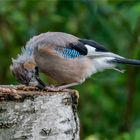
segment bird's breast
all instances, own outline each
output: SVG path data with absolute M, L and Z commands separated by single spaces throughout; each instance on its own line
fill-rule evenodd
M 35 60 L 37 64 L 41 71 L 55 80 L 61 83 L 66 83 L 81 82 L 83 81 L 92 74 L 91 68 L 92 66 L 92 61 L 89 59 L 83 56 L 77 58 L 71 59 L 66 59 L 60 56 L 59 56 L 53 52 L 48 51 L 49 53 L 42 54 L 38 53 L 36 53 L 35 58 Z

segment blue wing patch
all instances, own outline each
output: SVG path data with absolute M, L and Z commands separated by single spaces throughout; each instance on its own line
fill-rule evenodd
M 67 59 L 72 59 L 82 56 L 79 52 L 74 49 L 70 48 L 59 48 L 59 47 L 54 50 L 56 50 L 58 54 Z

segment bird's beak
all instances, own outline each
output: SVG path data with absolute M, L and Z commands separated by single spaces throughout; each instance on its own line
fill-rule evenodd
M 38 83 L 37 87 L 42 90 L 43 89 L 44 89 L 46 85 L 45 84 L 37 75 L 36 78 L 38 82 Z

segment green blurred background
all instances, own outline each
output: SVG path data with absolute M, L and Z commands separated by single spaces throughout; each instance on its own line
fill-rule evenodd
M 11 57 L 15 58 L 20 51 L 22 46 L 25 46 L 26 42 L 33 36 L 48 31 L 57 31 L 66 32 L 82 38 L 93 39 L 102 44 L 112 51 L 125 57 L 140 59 L 140 0 L 67 0 L 0 0 L 0 84 L 17 84 L 9 69 L 11 62 Z M 140 140 L 140 68 L 138 67 L 122 66 L 121 68 L 127 71 L 123 74 L 122 74 L 112 70 L 107 70 L 101 73 L 98 73 L 94 75 L 83 84 L 75 87 L 80 93 L 79 107 L 78 107 L 81 126 L 81 140 Z

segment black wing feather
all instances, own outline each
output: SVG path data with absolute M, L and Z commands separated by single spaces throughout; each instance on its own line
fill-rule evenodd
M 67 59 L 72 59 L 86 55 L 87 55 L 88 51 L 84 44 L 80 42 L 76 42 L 72 43 L 67 43 L 64 48 L 64 46 L 57 46 L 55 49 L 61 56 Z
M 80 53 L 82 55 L 87 55 L 88 51 L 84 44 L 80 42 L 75 43 L 73 44 L 74 43 L 69 43 L 67 47 L 68 48 L 74 49 Z
M 79 39 L 79 42 L 83 43 L 85 46 L 86 44 L 94 47 L 95 49 L 96 47 L 96 51 L 99 52 L 107 52 L 109 51 L 100 44 L 92 40 L 83 39 Z
M 88 50 L 86 46 L 84 45 L 90 45 L 92 47 L 96 48 L 96 51 L 99 52 L 107 52 L 109 51 L 100 44 L 92 40 L 83 39 L 79 39 L 79 40 L 76 41 L 78 42 L 68 43 L 67 43 L 65 47 L 60 46 L 56 49 L 58 50 L 59 47 L 61 51 L 62 47 L 63 48 L 63 52 L 62 50 L 63 54 L 61 54 L 65 57 L 70 58 L 75 58 L 80 56 L 78 55 L 84 56 L 88 54 Z M 79 53 L 77 53 L 71 50 L 74 50 L 78 52 Z M 65 49 L 66 48 L 68 49 Z

